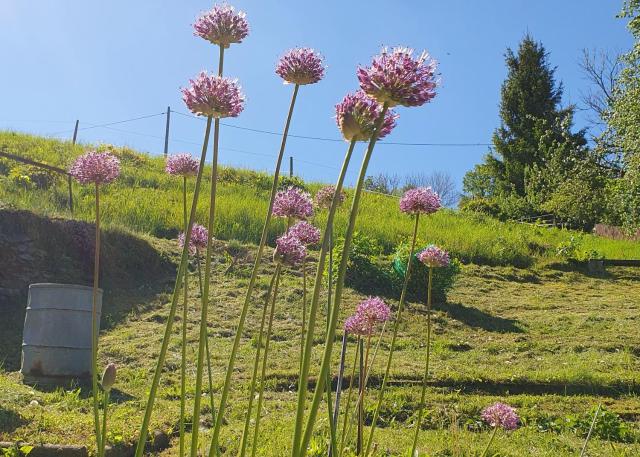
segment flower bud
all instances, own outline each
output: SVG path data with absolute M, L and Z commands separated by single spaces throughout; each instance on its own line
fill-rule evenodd
M 102 388 L 106 391 L 110 391 L 116 380 L 116 365 L 113 363 L 109 363 L 105 369 L 103 373 L 101 382 Z

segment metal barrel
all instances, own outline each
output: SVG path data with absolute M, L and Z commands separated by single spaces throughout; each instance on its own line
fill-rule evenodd
M 52 382 L 91 377 L 91 355 L 92 287 L 67 284 L 40 283 L 30 285 L 23 335 L 21 372 L 25 381 L 40 382 Z M 101 311 L 103 290 L 98 289 L 96 306 L 97 310 L 96 319 L 99 326 Z

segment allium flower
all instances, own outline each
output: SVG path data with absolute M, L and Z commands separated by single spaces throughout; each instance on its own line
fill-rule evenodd
M 400 210 L 405 213 L 410 214 L 432 214 L 442 207 L 441 200 L 438 194 L 429 187 L 419 187 L 406 191 L 400 201 Z
M 341 102 L 336 105 L 336 122 L 343 135 L 344 139 L 348 141 L 369 141 L 373 136 L 375 125 L 381 114 L 382 108 L 380 103 L 366 95 L 363 91 L 359 90 L 354 93 L 347 94 Z M 389 134 L 395 126 L 395 121 L 399 116 L 389 109 L 386 114 L 378 135 L 378 139 L 382 138 Z
M 296 237 L 305 245 L 312 245 L 318 243 L 320 240 L 320 236 L 321 232 L 320 229 L 309 223 L 307 221 L 301 220 L 295 224 L 289 229 L 288 233 Z
M 120 162 L 117 157 L 107 152 L 102 153 L 92 150 L 78 157 L 69 169 L 69 173 L 81 184 L 88 184 L 92 183 L 105 184 L 112 182 L 117 178 L 120 172 Z
M 444 267 L 448 266 L 450 262 L 450 258 L 448 253 L 444 250 L 434 245 L 429 245 L 417 255 L 418 260 L 424 264 L 429 267 L 435 268 L 440 267 Z
M 290 217 L 303 220 L 313 215 L 313 207 L 311 198 L 309 194 L 297 188 L 290 186 L 286 190 L 280 191 L 276 194 L 273 207 L 273 215 L 277 217 Z
M 298 238 L 290 233 L 287 233 L 276 239 L 276 248 L 274 252 L 274 261 L 285 264 L 285 265 L 294 266 L 302 263 L 307 253 L 306 248 Z
M 190 87 L 182 89 L 183 100 L 191 112 L 197 115 L 210 116 L 218 118 L 233 117 L 237 117 L 244 108 L 244 103 L 245 99 L 237 80 L 215 75 L 209 75 L 203 71 L 194 79 L 190 80 Z
M 354 314 L 348 318 L 345 322 L 344 328 L 347 333 L 363 336 L 371 335 L 375 330 L 378 324 L 388 321 L 390 317 L 390 309 L 380 297 L 369 297 L 358 305 Z
M 182 154 L 171 155 L 167 160 L 165 169 L 168 174 L 180 176 L 192 176 L 197 174 L 199 166 L 199 162 L 190 155 L 186 153 L 180 153 Z
M 291 83 L 301 85 L 312 84 L 321 80 L 324 75 L 324 71 L 323 60 L 320 54 L 310 48 L 296 48 L 291 50 L 281 57 L 276 67 L 275 72 L 286 81 L 284 83 Z
M 319 189 L 315 196 L 314 201 L 316 207 L 321 208 L 329 208 L 331 205 L 335 191 L 335 186 L 327 185 Z M 342 189 L 338 197 L 338 204 L 342 204 L 346 198 L 346 194 Z
M 193 224 L 191 234 L 189 245 L 189 252 L 194 255 L 197 251 L 201 251 L 206 249 L 208 240 L 208 232 L 207 228 L 202 225 L 198 224 Z M 185 236 L 184 232 L 180 232 L 178 240 L 180 248 L 184 247 Z
M 431 59 L 428 53 L 424 52 L 416 58 L 413 57 L 413 50 L 406 48 L 394 48 L 390 53 L 385 47 L 380 54 L 374 58 L 370 67 L 358 67 L 357 74 L 361 89 L 366 93 L 381 103 L 387 103 L 391 107 L 398 105 L 410 107 L 422 105 L 435 97 L 435 89 L 438 83 L 435 74 L 437 63 Z
M 102 387 L 105 391 L 110 391 L 115 382 L 116 378 L 116 365 L 113 363 L 109 363 L 106 367 L 104 371 L 101 379 L 101 383 Z
M 371 321 L 374 323 L 383 323 L 390 319 L 390 307 L 379 297 L 370 297 L 359 303 L 356 309 L 356 313 L 360 315 L 367 320 Z
M 481 416 L 482 420 L 483 420 L 492 427 L 500 427 L 506 430 L 513 430 L 518 427 L 519 419 L 515 409 L 505 403 L 497 402 L 496 403 L 487 407 L 482 411 Z
M 211 10 L 202 14 L 193 25 L 194 29 L 194 35 L 201 37 L 210 42 L 227 48 L 233 43 L 241 43 L 244 38 L 248 35 L 249 27 L 245 17 L 245 13 L 241 11 L 236 12 L 233 6 L 227 5 L 215 5 Z

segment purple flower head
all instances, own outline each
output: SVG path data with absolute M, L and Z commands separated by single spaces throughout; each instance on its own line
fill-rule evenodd
M 190 80 L 190 87 L 182 89 L 183 100 L 191 112 L 197 115 L 210 116 L 218 118 L 233 117 L 237 117 L 244 108 L 244 103 L 245 99 L 237 80 L 213 75 L 209 75 L 203 71 L 194 79 Z
M 233 43 L 241 43 L 244 38 L 248 35 L 249 27 L 245 17 L 245 13 L 241 11 L 236 12 L 233 6 L 224 4 L 222 5 L 215 5 L 211 10 L 204 13 L 198 18 L 194 24 L 194 35 L 201 37 L 210 42 L 227 48 Z
M 358 304 L 356 309 L 356 313 L 361 315 L 366 319 L 374 322 L 375 323 L 382 323 L 388 321 L 390 317 L 390 307 L 379 297 L 369 297 Z
M 380 103 L 366 95 L 363 91 L 360 90 L 354 93 L 347 94 L 341 102 L 336 105 L 336 122 L 343 135 L 344 139 L 348 141 L 369 141 L 372 137 L 375 129 L 375 125 L 382 111 L 382 107 Z M 382 138 L 389 134 L 395 126 L 395 121 L 399 116 L 389 109 L 386 113 L 378 135 L 378 139 Z
M 285 264 L 285 265 L 294 266 L 302 263 L 307 253 L 306 248 L 302 243 L 294 234 L 287 233 L 276 239 L 276 248 L 274 252 L 274 261 Z
M 438 83 L 435 74 L 437 63 L 425 52 L 414 58 L 412 49 L 397 47 L 390 52 L 384 47 L 380 55 L 375 56 L 370 67 L 358 67 L 357 74 L 361 89 L 380 103 L 386 103 L 391 107 L 398 105 L 409 107 L 420 106 L 434 98 L 436 94 L 435 89 Z
M 273 207 L 273 215 L 277 217 L 290 217 L 296 219 L 305 220 L 313 215 L 313 207 L 311 198 L 309 194 L 297 188 L 291 186 L 284 190 L 280 191 L 276 194 Z
M 406 191 L 400 201 L 400 209 L 403 213 L 412 214 L 432 214 L 442 207 L 439 195 L 429 187 L 419 187 Z
M 199 251 L 206 249 L 208 240 L 208 232 L 207 228 L 202 225 L 198 224 L 194 224 L 192 227 L 191 236 L 189 244 L 189 251 L 192 255 Z M 179 243 L 180 247 L 184 247 L 185 236 L 182 231 L 179 236 Z
M 496 403 L 485 408 L 484 409 L 481 414 L 481 418 L 492 427 L 500 427 L 506 430 L 514 430 L 518 427 L 519 419 L 515 409 L 505 403 L 497 402 Z
M 313 84 L 321 80 L 324 75 L 323 57 L 311 48 L 296 48 L 288 51 L 281 57 L 276 66 L 275 73 L 285 80 L 285 83 L 291 83 L 299 85 Z
M 317 244 L 320 240 L 320 229 L 306 221 L 302 220 L 295 224 L 289 229 L 288 233 L 296 237 L 305 245 L 310 245 Z
M 197 174 L 199 166 L 199 162 L 190 155 L 186 153 L 179 154 L 173 155 L 167 159 L 165 169 L 168 174 L 179 176 L 192 176 Z
M 96 183 L 97 184 L 106 184 L 115 180 L 118 176 L 120 172 L 120 162 L 117 157 L 107 152 L 99 152 L 92 150 L 78 157 L 71 166 L 69 170 L 70 175 L 74 177 L 79 183 L 84 184 Z
M 367 336 L 372 334 L 375 330 L 377 325 L 388 321 L 390 317 L 390 309 L 380 297 L 369 297 L 358 305 L 354 314 L 346 319 L 344 328 L 346 332 L 362 336 Z
M 432 244 L 428 246 L 417 255 L 418 260 L 424 264 L 429 267 L 435 268 L 440 267 L 444 267 L 448 266 L 450 262 L 450 258 L 448 253 L 444 250 Z
M 331 205 L 335 191 L 335 186 L 327 185 L 319 189 L 315 196 L 314 201 L 316 207 L 321 208 L 329 208 Z M 342 204 L 346 198 L 346 194 L 342 189 L 338 197 L 338 205 Z

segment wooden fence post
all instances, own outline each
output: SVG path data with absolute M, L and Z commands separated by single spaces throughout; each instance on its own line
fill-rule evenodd
M 165 129 L 164 148 L 164 155 L 166 159 L 168 152 L 169 130 L 170 128 L 170 115 L 171 111 L 170 106 L 167 107 L 166 116 L 166 125 Z
M 70 211 L 73 215 L 73 203 L 72 184 L 72 176 L 68 174 L 67 178 L 68 184 L 68 202 Z
M 76 143 L 78 130 L 79 124 L 79 120 L 76 120 L 75 125 L 72 141 L 72 144 L 75 145 Z
M 290 156 L 289 159 L 289 176 L 292 177 L 293 177 L 293 156 Z

